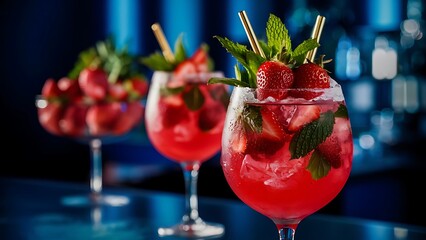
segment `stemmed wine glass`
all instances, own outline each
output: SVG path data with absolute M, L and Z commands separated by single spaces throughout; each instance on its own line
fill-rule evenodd
M 198 175 L 201 164 L 214 156 L 220 149 L 222 132 L 229 95 L 226 84 L 207 85 L 207 80 L 211 77 L 223 77 L 223 72 L 211 72 L 180 74 L 178 75 L 173 72 L 154 71 L 146 103 L 145 124 L 148 136 L 154 147 L 163 155 L 174 162 L 179 163 L 182 168 L 185 182 L 185 211 L 181 222 L 171 227 L 162 227 L 158 229 L 159 236 L 173 236 L 202 238 L 222 235 L 224 231 L 224 225 L 206 222 L 199 216 L 197 192 L 197 183 Z
M 350 174 L 352 164 L 353 142 L 350 123 L 341 86 L 331 79 L 331 87 L 324 89 L 269 89 L 267 93 L 282 97 L 277 99 L 260 97 L 258 88 L 235 87 L 232 93 L 226 117 L 223 135 L 221 161 L 221 165 L 227 181 L 233 191 L 242 201 L 255 210 L 271 219 L 275 224 L 279 232 L 280 240 L 293 240 L 297 226 L 305 218 L 322 208 L 337 196 L 344 186 Z
M 101 205 L 120 206 L 129 203 L 129 199 L 125 196 L 106 194 L 102 192 L 102 145 L 116 142 L 124 139 L 128 133 L 142 122 L 144 111 L 144 105 L 140 99 L 131 100 L 115 100 L 110 96 L 108 101 L 94 101 L 86 96 L 82 95 L 78 87 L 78 82 L 74 80 L 66 78 L 62 78 L 57 83 L 52 79 L 48 79 L 44 85 L 42 94 L 36 96 L 35 104 L 37 108 L 38 118 L 41 125 L 45 130 L 54 135 L 60 137 L 66 137 L 83 144 L 88 144 L 90 149 L 90 192 L 84 195 L 68 196 L 62 199 L 62 204 L 72 206 L 95 205 Z M 69 87 L 67 91 L 63 91 L 56 87 L 65 81 Z M 75 89 L 71 92 L 69 89 Z

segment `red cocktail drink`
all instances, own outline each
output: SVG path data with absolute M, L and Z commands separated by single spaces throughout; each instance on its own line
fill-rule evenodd
M 317 98 L 308 100 L 296 97 L 301 90 L 293 90 L 285 91 L 286 98 L 281 100 L 268 99 L 262 100 L 256 99 L 256 91 L 252 89 L 236 88 L 233 96 L 242 98 L 232 101 L 224 130 L 222 155 L 221 162 L 225 176 L 234 193 L 244 202 L 257 211 L 281 224 L 298 224 L 302 219 L 323 207 L 336 197 L 345 184 L 350 174 L 352 164 L 353 142 L 350 124 L 346 111 L 345 103 L 339 85 L 335 86 L 329 89 L 321 90 L 322 95 Z M 261 122 L 260 131 L 255 130 L 256 121 Z
M 193 161 L 202 162 L 207 160 L 219 151 L 221 144 L 221 140 L 223 125 L 225 117 L 228 98 L 227 85 L 207 85 L 207 80 L 213 76 L 222 76 L 221 72 L 211 73 L 195 74 L 189 75 L 185 78 L 175 78 L 173 74 L 165 72 L 155 72 L 153 78 L 146 113 L 146 126 L 147 132 L 152 143 L 161 154 L 176 162 L 182 162 Z

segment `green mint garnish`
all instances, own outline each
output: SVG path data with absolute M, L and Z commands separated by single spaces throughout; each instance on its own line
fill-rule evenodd
M 246 46 L 232 41 L 224 37 L 214 36 L 227 51 L 237 60 L 237 64 L 235 68 L 235 74 L 236 78 L 222 79 L 213 79 L 208 83 L 222 83 L 237 86 L 256 88 L 257 86 L 256 74 L 259 67 L 263 62 L 270 60 L 279 61 L 284 63 L 293 68 L 302 65 L 308 52 L 320 46 L 315 39 L 309 39 L 304 41 L 293 50 L 291 40 L 287 29 L 283 22 L 276 16 L 271 13 L 266 25 L 266 32 L 267 42 L 260 39 L 259 43 L 267 58 L 264 58 L 250 50 Z
M 124 79 L 132 77 L 138 74 L 140 74 L 133 64 L 135 56 L 130 55 L 126 47 L 120 50 L 116 48 L 112 39 L 108 39 L 104 41 L 100 41 L 96 43 L 95 47 L 88 48 L 80 53 L 76 62 L 72 70 L 68 73 L 68 77 L 72 79 L 76 79 L 79 75 L 82 70 L 88 67 L 97 67 L 102 68 L 105 72 L 109 73 L 108 78 L 108 82 L 115 83 L 119 79 Z
M 166 97 L 168 96 L 180 94 L 185 88 L 184 86 L 180 86 L 178 87 L 162 87 L 160 90 L 160 95 L 162 96 L 166 96 Z
M 147 57 L 144 57 L 140 58 L 140 62 L 144 65 L 153 70 L 162 71 L 172 71 L 174 68 L 174 64 L 169 62 L 166 60 L 161 52 L 157 51 L 158 52 L 153 53 Z
M 183 35 L 181 34 L 177 39 L 175 43 L 174 49 L 175 63 L 176 65 L 182 62 L 188 58 L 185 48 L 183 44 Z
M 286 52 L 291 53 L 292 48 L 291 45 L 291 40 L 287 29 L 281 20 L 276 15 L 270 14 L 266 27 L 267 45 L 270 53 L 269 58 L 272 59 L 275 57 L 282 55 L 282 52 Z M 279 56 L 276 60 L 282 60 Z
M 195 111 L 201 108 L 204 103 L 205 99 L 197 84 L 196 84 L 192 86 L 189 91 L 183 93 L 183 99 L 186 105 L 190 110 Z
M 298 132 L 294 135 L 290 143 L 290 148 L 291 158 L 295 159 L 306 156 L 310 152 L 316 148 L 323 142 L 331 135 L 335 121 L 334 113 L 332 111 L 328 111 L 322 114 L 321 114 L 319 119 L 313 121 L 306 125 Z
M 260 112 L 261 107 L 259 106 L 255 106 L 249 105 L 244 107 L 241 116 L 244 125 L 244 129 L 247 129 L 253 132 L 260 133 L 262 132 L 262 116 Z
M 159 50 L 145 57 L 139 58 L 140 63 L 152 70 L 157 71 L 165 71 L 170 72 L 176 69 L 178 65 L 188 59 L 189 57 L 183 44 L 183 35 L 181 34 L 177 39 L 174 46 L 174 55 L 175 59 L 174 62 L 168 62 L 164 56 Z M 210 71 L 214 69 L 214 63 L 212 59 L 208 55 L 208 68 Z M 199 47 L 202 48 L 207 52 L 209 51 L 209 46 L 203 42 Z
M 331 168 L 330 164 L 321 154 L 316 151 L 314 151 L 310 159 L 307 169 L 311 174 L 312 178 L 315 180 L 317 180 L 327 175 Z
M 340 104 L 336 112 L 334 113 L 335 117 L 343 118 L 348 119 L 348 114 L 347 107 L 345 105 L 341 104 Z
M 183 62 L 187 57 L 187 55 L 184 47 L 182 41 L 182 35 L 180 35 L 177 39 L 174 46 L 174 51 L 175 61 L 173 62 L 168 62 L 162 53 L 158 51 L 155 52 L 146 57 L 142 57 L 139 59 L 142 64 L 155 71 L 173 71 L 179 63 Z

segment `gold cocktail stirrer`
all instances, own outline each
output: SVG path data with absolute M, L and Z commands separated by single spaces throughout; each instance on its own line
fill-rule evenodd
M 252 48 L 255 53 L 260 55 L 265 58 L 265 55 L 261 47 L 260 46 L 255 34 L 250 23 L 246 13 L 245 11 L 241 11 L 238 13 L 245 30 L 250 43 Z
M 173 53 L 165 36 L 159 23 L 154 23 L 151 27 L 158 42 L 162 51 L 163 55 L 168 62 L 174 62 L 175 60 L 174 54 Z
M 319 43 L 321 35 L 325 21 L 325 17 L 318 15 L 311 35 L 311 38 L 314 39 Z M 317 51 L 317 48 L 315 48 L 307 53 L 306 58 L 304 62 L 306 63 L 308 59 L 312 62 L 315 60 L 315 56 Z

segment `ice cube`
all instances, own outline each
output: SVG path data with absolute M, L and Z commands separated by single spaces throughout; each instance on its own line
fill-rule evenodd
M 184 124 L 176 124 L 178 125 L 174 126 L 173 130 L 175 141 L 180 142 L 185 142 L 189 141 L 192 137 L 193 133 L 193 130 L 189 129 L 188 125 Z
M 303 165 L 303 161 L 298 159 L 293 160 L 289 160 L 289 157 L 283 156 L 274 159 L 270 161 L 258 161 L 254 159 L 251 155 L 246 155 L 243 161 L 240 171 L 241 176 L 247 178 L 258 181 L 263 181 L 264 184 L 274 188 L 285 188 L 285 186 L 290 179 L 295 174 L 299 171 L 304 169 Z

